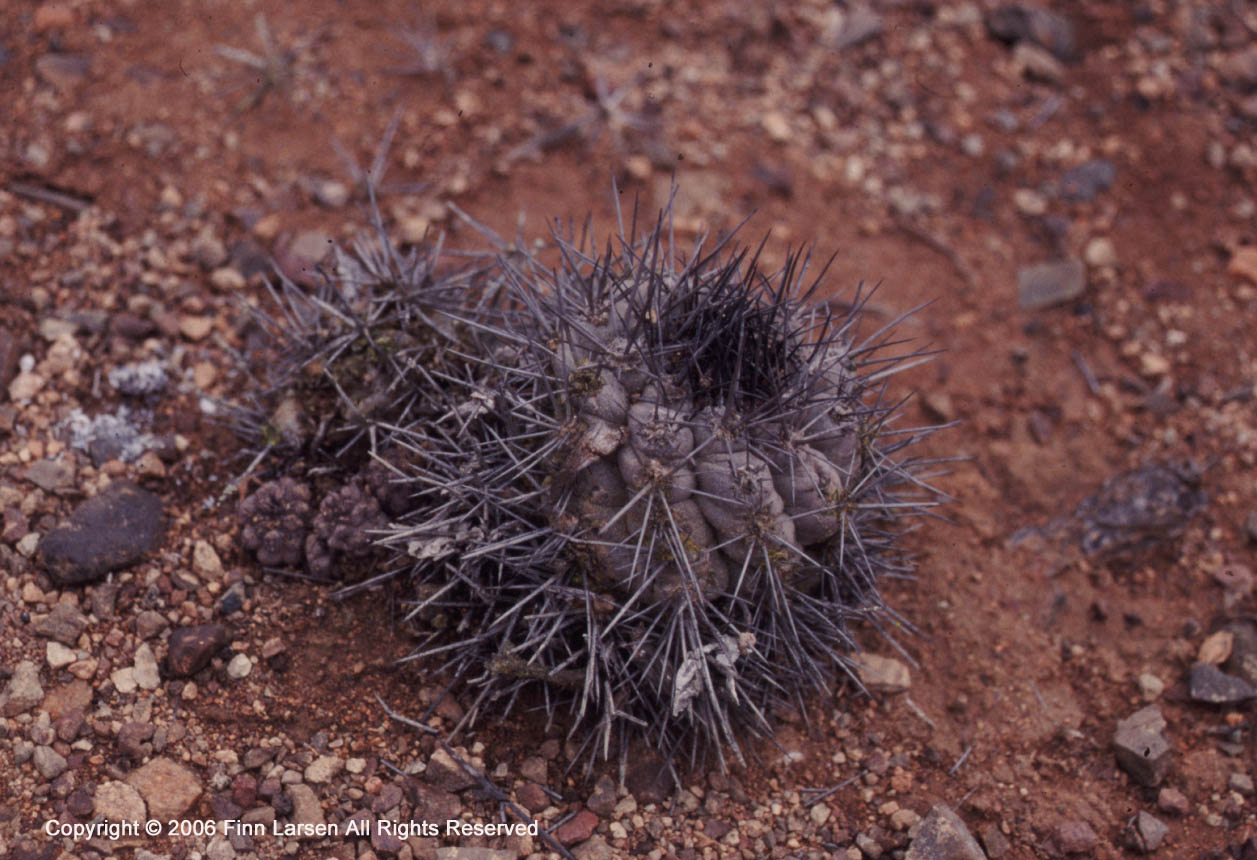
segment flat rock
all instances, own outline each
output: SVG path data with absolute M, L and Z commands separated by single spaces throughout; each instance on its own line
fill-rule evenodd
M 1083 163 L 1067 171 L 1061 176 L 1059 192 L 1063 199 L 1073 202 L 1084 202 L 1092 200 L 1098 194 L 1111 186 L 1116 176 L 1116 168 L 1112 162 L 1100 159 Z
M 1019 305 L 1026 310 L 1040 310 L 1067 302 L 1082 294 L 1086 285 L 1086 271 L 1084 263 L 1079 260 L 1064 260 L 1036 264 L 1024 267 L 1018 272 L 1018 285 Z
M 307 766 L 304 772 L 304 777 L 307 782 L 318 784 L 326 783 L 340 773 L 344 766 L 344 760 L 336 756 L 325 755 L 317 758 Z
M 39 680 L 38 667 L 33 661 L 21 661 L 14 668 L 13 674 L 0 697 L 0 715 L 11 717 L 23 713 L 38 704 L 44 698 L 44 692 Z
M 863 653 L 857 656 L 857 670 L 861 682 L 871 693 L 892 694 L 903 692 L 911 687 L 911 678 L 909 668 L 899 660 L 870 653 Z
M 37 635 L 55 640 L 67 646 L 74 646 L 88 624 L 88 620 L 78 609 L 67 603 L 57 603 L 47 616 L 37 619 L 31 627 Z
M 75 478 L 75 470 L 73 465 L 70 461 L 41 459 L 33 463 L 22 472 L 23 479 L 49 492 L 65 489 L 73 485 Z
M 1215 665 L 1198 662 L 1192 666 L 1189 678 L 1189 694 L 1194 701 L 1216 704 L 1231 704 L 1246 701 L 1257 697 L 1257 688 L 1244 679 L 1225 673 Z
M 592 835 L 599 822 L 598 815 L 587 809 L 583 809 L 557 828 L 554 833 L 555 837 L 561 844 L 568 846 L 588 840 Z
M 63 716 L 76 710 L 85 710 L 90 706 L 93 696 L 93 691 L 90 684 L 82 680 L 76 680 L 49 691 L 43 699 L 41 705 L 41 709 L 48 712 L 51 719 L 55 722 Z
M 102 784 L 97 788 L 93 800 L 93 808 L 95 815 L 114 821 L 144 822 L 147 817 L 144 800 L 135 788 L 122 781 L 110 781 Z
M 298 825 L 309 825 L 316 829 L 325 822 L 324 812 L 318 797 L 310 786 L 303 784 L 295 784 L 288 788 L 287 793 L 292 803 L 291 822 Z
M 614 809 L 617 802 L 615 781 L 609 776 L 604 774 L 596 781 L 593 791 L 585 803 L 586 807 L 598 815 L 604 817 L 610 816 Z
M 986 856 L 960 817 L 949 807 L 943 804 L 936 804 L 922 821 L 917 834 L 905 854 L 905 860 L 985 860 Z
M 435 852 L 436 860 L 517 860 L 519 852 L 503 849 L 495 849 L 480 847 L 458 847 L 448 846 L 439 848 Z
M 456 792 L 476 784 L 476 780 L 462 768 L 444 748 L 436 748 L 431 755 L 423 777 L 426 781 L 446 791 Z
M 76 585 L 103 579 L 109 572 L 128 567 L 156 546 L 164 531 L 162 505 L 157 496 L 130 483 L 116 481 L 96 496 L 80 504 L 71 515 L 69 522 L 45 535 L 38 545 L 37 557 L 59 585 Z
M 226 626 L 219 624 L 209 624 L 190 627 L 178 628 L 171 633 L 166 663 L 169 673 L 175 677 L 191 677 L 208 665 L 215 653 L 230 642 L 230 632 Z
M 140 688 L 148 690 L 156 689 L 160 683 L 160 677 L 157 660 L 151 647 L 147 642 L 143 642 L 135 651 L 133 670 L 135 681 Z
M 155 758 L 128 775 L 126 782 L 137 790 L 147 803 L 151 816 L 164 821 L 184 815 L 202 794 L 202 786 L 196 775 L 187 768 L 167 758 Z
M 1081 854 L 1091 852 L 1099 842 L 1098 837 L 1094 830 L 1087 822 L 1079 820 L 1071 820 L 1060 823 L 1057 828 L 1055 834 L 1058 847 L 1066 854 Z
M 1153 788 L 1162 781 L 1169 767 L 1171 758 L 1171 748 L 1163 735 L 1167 724 L 1158 705 L 1150 705 L 1119 721 L 1113 740 L 1117 762 L 1136 783 Z

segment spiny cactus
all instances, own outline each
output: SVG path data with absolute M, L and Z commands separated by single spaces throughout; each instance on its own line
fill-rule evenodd
M 773 277 L 761 272 L 757 255 L 726 241 L 683 257 L 673 243 L 667 213 L 641 234 L 633 224 L 599 253 L 591 240 L 557 237 L 558 267 L 549 271 L 534 257 L 515 255 L 458 283 L 460 291 L 435 290 L 439 303 L 393 278 L 368 280 L 354 301 L 320 299 L 320 311 L 337 308 L 330 331 L 303 322 L 296 354 L 324 356 L 316 365 L 340 403 L 341 433 L 393 464 L 391 487 L 405 486 L 409 510 L 392 509 L 379 544 L 393 554 L 384 571 L 348 592 L 403 573 L 413 596 L 409 615 L 425 634 L 411 658 L 435 659 L 473 691 L 464 723 L 533 703 L 569 725 L 587 760 L 625 751 L 636 736 L 694 763 L 709 753 L 742 756 L 740 740 L 770 731 L 770 712 L 830 683 L 836 669 L 854 674 L 852 620 L 880 626 L 889 615 L 877 592 L 878 579 L 911 572 L 895 541 L 909 520 L 937 500 L 920 463 L 900 453 L 928 430 L 892 430 L 897 404 L 885 401 L 884 378 L 915 356 L 885 356 L 890 326 L 860 340 L 856 334 L 863 298 L 839 315 L 814 300 L 818 281 L 805 285 L 806 257 L 795 256 Z M 365 343 L 373 358 L 366 373 L 347 360 L 354 343 Z M 381 326 L 401 344 L 406 361 L 378 348 Z

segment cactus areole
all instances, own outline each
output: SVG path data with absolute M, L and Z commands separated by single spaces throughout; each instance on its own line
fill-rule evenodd
M 897 622 L 878 596 L 878 579 L 912 573 L 895 540 L 938 496 L 925 479 L 931 464 L 903 452 L 929 430 L 892 428 L 898 404 L 887 401 L 884 379 L 921 356 L 894 354 L 892 324 L 868 335 L 858 332 L 864 293 L 839 312 L 816 300 L 820 280 L 806 280 L 807 257 L 794 256 L 773 276 L 761 272 L 756 254 L 726 239 L 709 249 L 678 250 L 667 211 L 649 229 L 623 226 L 602 251 L 589 239 L 557 236 L 558 266 L 516 254 L 443 282 L 431 257 L 403 257 L 386 245 L 349 255 L 316 297 L 285 286 L 288 324 L 277 326 L 290 370 L 271 390 L 277 401 L 310 366 L 339 405 L 307 448 L 332 464 L 356 443 L 391 471 L 393 490 L 408 499 L 376 534 L 383 572 L 345 588 L 349 593 L 391 578 L 402 585 L 422 641 L 410 658 L 431 658 L 470 689 L 465 722 L 537 705 L 569 729 L 587 761 L 625 751 L 640 737 L 678 762 L 741 756 L 746 735 L 771 732 L 770 713 L 854 670 L 853 620 L 883 631 Z M 347 533 L 306 562 L 326 571 L 339 548 L 363 544 Z M 344 270 L 358 273 L 347 290 Z

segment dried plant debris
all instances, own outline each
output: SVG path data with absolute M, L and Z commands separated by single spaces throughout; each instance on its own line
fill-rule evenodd
M 760 271 L 757 255 L 728 239 L 681 254 L 666 213 L 646 229 L 632 222 L 602 247 L 589 234 L 556 236 L 558 268 L 516 253 L 489 267 L 442 274 L 432 250 L 402 258 L 381 239 L 341 256 L 334 277 L 312 297 L 286 284 L 274 292 L 281 310 L 264 322 L 285 356 L 265 392 L 234 413 L 241 432 L 282 466 L 300 459 L 341 482 L 324 496 L 303 546 L 310 571 L 330 574 L 338 557 L 362 556 L 376 533 L 389 558 L 376 575 L 346 588 L 346 594 L 390 580 L 404 587 L 422 641 L 410 658 L 435 660 L 473 692 L 462 726 L 530 704 L 569 726 L 587 761 L 621 752 L 638 736 L 670 752 L 676 762 L 740 756 L 746 735 L 770 733 L 769 713 L 831 683 L 837 671 L 855 678 L 853 621 L 901 626 L 879 597 L 878 580 L 912 573 L 896 538 L 940 497 L 928 481 L 935 462 L 915 460 L 906 450 L 931 428 L 897 429 L 898 404 L 886 398 L 885 379 L 926 356 L 895 354 L 892 326 L 860 336 L 861 295 L 841 315 L 811 300 L 820 280 L 807 280 L 808 258 L 795 255 L 776 275 Z M 241 506 L 246 547 L 296 565 L 297 520 L 291 530 L 267 525 L 284 509 L 272 482 Z
M 142 414 L 134 413 L 123 405 L 114 413 L 103 413 L 90 418 L 81 409 L 75 408 L 66 419 L 64 423 L 71 447 L 88 453 L 96 464 L 115 459 L 131 463 L 156 445 L 157 441 L 140 427 L 146 421 Z

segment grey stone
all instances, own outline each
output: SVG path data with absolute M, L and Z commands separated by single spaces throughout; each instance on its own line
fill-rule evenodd
M 1113 742 L 1118 763 L 1136 783 L 1150 787 L 1160 784 L 1170 766 L 1171 748 L 1163 735 L 1166 723 L 1159 706 L 1151 705 L 1140 710 L 1118 723 Z
M 164 531 L 161 501 L 154 495 L 130 483 L 116 482 L 91 499 L 81 503 L 72 514 L 69 523 L 46 534 L 38 545 L 37 556 L 57 584 L 73 585 L 96 581 L 105 577 L 109 572 L 130 566 L 157 545 Z
M 23 479 L 47 491 L 53 491 L 65 489 L 73 485 L 75 476 L 74 466 L 70 462 L 63 460 L 57 460 L 41 459 L 31 464 L 23 473 Z
M 1257 697 L 1257 688 L 1243 679 L 1226 673 L 1213 664 L 1205 663 L 1195 663 L 1191 669 L 1189 679 L 1189 694 L 1194 701 L 1216 704 L 1226 704 L 1242 702 Z
M 1061 176 L 1059 192 L 1063 199 L 1075 202 L 1084 202 L 1092 200 L 1097 194 L 1111 186 L 1115 179 L 1116 169 L 1112 162 L 1100 159 L 1083 163 L 1067 171 Z
M 86 56 L 71 54 L 47 53 L 35 60 L 35 71 L 39 78 L 63 91 L 72 89 L 85 80 L 90 68 L 90 61 Z
M 35 621 L 32 627 L 36 635 L 49 638 L 68 646 L 74 646 L 88 624 L 87 618 L 71 604 L 58 602 L 48 615 Z
M 0 696 L 0 714 L 7 717 L 15 716 L 28 710 L 43 700 L 44 692 L 39 680 L 37 665 L 31 661 L 21 661 L 17 665 L 4 691 Z
M 1026 310 L 1040 310 L 1067 302 L 1082 294 L 1085 289 L 1085 264 L 1080 260 L 1065 260 L 1036 264 L 1024 267 L 1018 272 L 1018 292 L 1020 306 Z
M 985 18 L 986 29 L 994 38 L 1007 43 L 1018 43 L 1031 42 L 1048 51 L 1059 60 L 1067 62 L 1074 60 L 1077 56 L 1074 26 L 1070 20 L 1041 6 L 1029 3 L 1014 3 L 1001 6 L 988 12 Z
M 1063 821 L 1057 828 L 1055 835 L 1058 846 L 1065 854 L 1079 854 L 1091 852 L 1097 845 L 1099 841 L 1098 836 L 1090 825 L 1084 821 L 1078 820 Z
M 1144 853 L 1153 853 L 1159 848 L 1169 831 L 1168 826 L 1149 813 L 1141 810 L 1136 816 L 1132 826 L 1131 841 L 1132 847 Z
M 50 747 L 46 746 L 37 746 L 33 753 L 33 762 L 37 770 L 46 780 L 53 780 L 67 769 L 67 760 Z
M 612 860 L 616 855 L 612 848 L 601 835 L 596 834 L 572 849 L 572 856 L 578 860 Z
M 593 791 L 585 803 L 586 807 L 601 817 L 606 818 L 610 816 L 617 802 L 615 781 L 609 776 L 604 774 L 596 781 Z
M 920 828 L 905 855 L 905 860 L 986 860 L 982 850 L 960 817 L 949 807 L 943 804 L 936 804 L 921 822 Z

